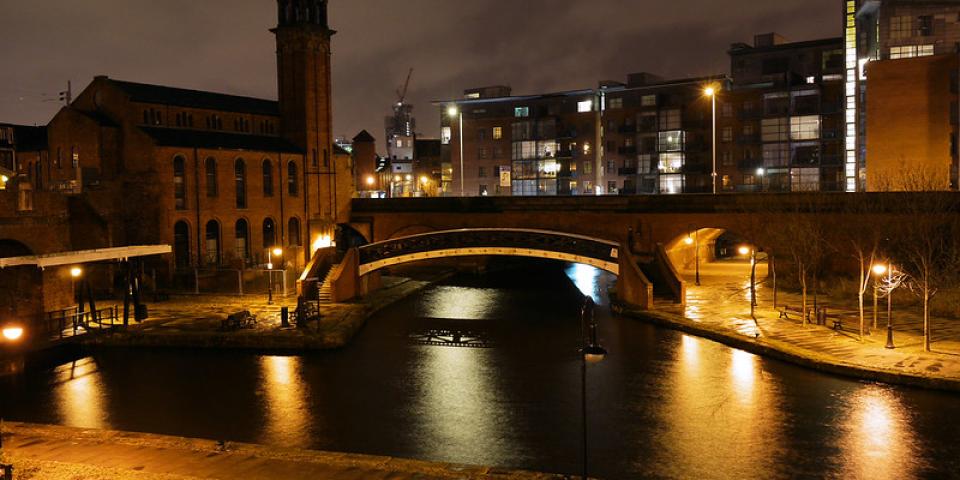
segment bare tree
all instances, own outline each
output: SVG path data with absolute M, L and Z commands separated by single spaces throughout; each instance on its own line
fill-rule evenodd
M 864 307 L 864 297 L 870 286 L 872 269 L 879 257 L 881 244 L 884 237 L 884 217 L 876 215 L 884 210 L 879 197 L 862 194 L 854 194 L 849 197 L 847 202 L 843 222 L 839 225 L 843 239 L 837 248 L 857 262 L 859 275 L 857 285 L 859 324 L 859 340 L 863 343 L 866 332 L 866 323 Z
M 803 325 L 810 323 L 807 313 L 811 288 L 816 296 L 816 280 L 820 271 L 826 248 L 825 233 L 828 225 L 819 216 L 824 206 L 825 196 L 816 192 L 771 197 L 764 214 L 764 227 L 761 235 L 766 246 L 791 260 L 801 292 Z

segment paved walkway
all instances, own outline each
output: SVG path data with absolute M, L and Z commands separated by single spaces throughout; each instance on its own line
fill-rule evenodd
M 219 444 L 212 441 L 144 434 L 78 429 L 63 427 L 8 423 L 4 426 L 3 461 L 15 465 L 15 477 L 34 480 L 57 479 L 125 479 L 150 480 L 187 479 L 281 479 L 285 480 L 310 479 L 341 480 L 416 479 L 500 479 L 531 480 L 560 479 L 560 476 L 528 472 L 501 470 L 492 468 L 406 460 L 394 458 L 300 450 L 274 449 L 248 444 Z
M 432 279 L 417 280 L 399 277 L 383 277 L 383 288 L 357 302 L 321 306 L 321 321 L 319 326 L 311 325 L 307 330 L 281 326 L 281 308 L 285 306 L 292 312 L 296 306 L 296 296 L 274 296 L 274 302 L 269 305 L 267 295 L 174 295 L 168 302 L 148 303 L 149 319 L 141 323 L 132 322 L 127 330 L 117 334 L 97 337 L 93 341 L 98 344 L 109 346 L 205 347 L 292 350 L 338 348 L 346 344 L 373 313 L 424 288 L 432 283 Z M 227 332 L 221 331 L 221 323 L 228 315 L 245 309 L 257 317 L 256 327 Z
M 782 319 L 773 306 L 771 285 L 761 285 L 758 289 L 758 306 L 755 320 L 750 316 L 749 291 L 749 265 L 737 262 L 719 262 L 701 266 L 701 287 L 695 286 L 693 271 L 683 271 L 687 283 L 687 307 L 659 304 L 656 310 L 669 314 L 665 320 L 683 315 L 688 326 L 704 328 L 716 333 L 809 360 L 816 365 L 841 367 L 840 373 L 851 373 L 850 368 L 880 374 L 865 377 L 897 382 L 899 377 L 908 377 L 905 382 L 960 390 L 960 321 L 947 319 L 933 319 L 934 334 L 933 352 L 924 352 L 922 341 L 922 315 L 894 308 L 895 350 L 886 349 L 885 310 L 880 315 L 881 328 L 866 337 L 862 344 L 859 339 L 859 320 L 854 317 L 844 321 L 843 329 L 838 331 L 828 326 L 802 325 L 799 315 L 791 314 L 789 319 Z M 819 303 L 835 310 L 856 311 L 856 297 L 847 302 L 820 297 Z M 778 293 L 778 305 L 801 306 L 801 295 Z M 872 298 L 869 293 L 864 302 L 870 305 L 866 310 L 867 322 L 872 324 Z M 766 278 L 765 264 L 758 266 L 758 279 Z M 807 300 L 812 307 L 812 296 Z

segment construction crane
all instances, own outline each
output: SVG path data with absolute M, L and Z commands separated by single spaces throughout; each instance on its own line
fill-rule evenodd
M 402 89 L 398 89 L 396 92 L 398 96 L 398 106 L 403 105 L 407 95 L 408 89 L 414 68 L 410 68 L 408 75 Z

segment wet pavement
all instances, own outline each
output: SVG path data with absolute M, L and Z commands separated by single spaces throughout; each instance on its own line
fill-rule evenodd
M 683 308 L 674 305 L 658 304 L 659 310 L 680 314 L 697 323 L 730 330 L 747 339 L 759 337 L 764 342 L 778 342 L 801 350 L 804 355 L 816 360 L 925 377 L 960 381 L 960 321 L 934 318 L 934 341 L 931 352 L 923 352 L 922 315 L 901 308 L 894 311 L 895 349 L 886 349 L 885 308 L 880 315 L 880 327 L 860 341 L 856 299 L 845 301 L 819 296 L 818 302 L 834 312 L 844 312 L 846 316 L 840 329 L 834 329 L 832 319 L 825 325 L 803 325 L 799 313 L 790 312 L 782 319 L 780 310 L 774 308 L 772 282 L 766 280 L 766 264 L 758 264 L 758 305 L 753 319 L 750 310 L 750 275 L 748 262 L 722 261 L 701 265 L 701 286 L 695 286 L 694 271 L 682 271 L 687 283 L 687 305 Z M 785 305 L 798 310 L 802 304 L 801 295 L 779 291 L 777 295 L 780 309 Z M 869 292 L 864 302 L 869 304 L 865 309 L 866 322 L 872 326 L 872 298 Z M 813 296 L 808 295 L 808 306 L 813 306 Z

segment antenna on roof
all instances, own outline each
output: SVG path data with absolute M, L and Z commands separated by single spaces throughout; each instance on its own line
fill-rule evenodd
M 59 92 L 59 97 L 60 101 L 64 102 L 65 105 L 68 106 L 72 103 L 72 83 L 68 79 L 67 86 L 67 90 Z

